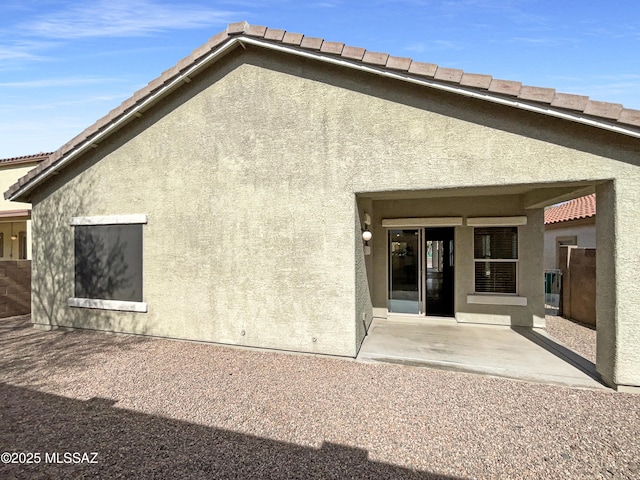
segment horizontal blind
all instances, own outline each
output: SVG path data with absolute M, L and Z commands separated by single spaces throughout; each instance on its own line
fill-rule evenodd
M 516 286 L 517 266 L 515 262 L 481 262 L 477 261 L 475 264 L 475 291 L 479 293 L 505 293 L 513 294 L 517 293 Z

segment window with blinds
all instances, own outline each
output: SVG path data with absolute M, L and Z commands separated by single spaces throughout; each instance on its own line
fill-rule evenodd
M 475 293 L 517 294 L 518 249 L 518 227 L 475 227 L 474 232 L 475 289 Z

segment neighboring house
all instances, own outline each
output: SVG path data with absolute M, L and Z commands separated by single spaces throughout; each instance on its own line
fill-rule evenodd
M 558 270 L 561 275 L 556 279 L 556 285 L 561 285 L 560 294 L 550 298 L 557 300 L 558 314 L 595 327 L 597 321 L 596 310 L 596 285 L 597 281 L 596 268 L 596 195 L 592 194 L 546 208 L 545 213 L 545 265 L 547 283 L 556 275 Z
M 58 150 L 5 193 L 8 199 L 33 203 L 34 240 L 32 317 L 35 325 L 76 327 L 354 357 L 373 317 L 429 319 L 446 315 L 460 322 L 544 327 L 543 257 L 544 207 L 597 191 L 598 206 L 598 370 L 606 382 L 619 388 L 640 386 L 640 260 L 638 256 L 640 169 L 640 112 L 583 97 L 451 69 L 280 30 L 238 23 L 228 27 Z
M 573 200 L 549 207 L 545 211 L 544 217 L 545 227 L 545 235 L 544 264 L 545 270 L 560 269 L 560 246 L 572 245 L 582 248 L 596 248 L 596 197 L 594 193 Z
M 29 313 L 30 309 L 30 282 L 31 234 L 31 205 L 27 203 L 12 202 L 2 199 L 0 203 L 0 318 Z M 0 187 L 4 191 L 51 154 L 41 152 L 40 154 L 10 158 L 0 159 Z

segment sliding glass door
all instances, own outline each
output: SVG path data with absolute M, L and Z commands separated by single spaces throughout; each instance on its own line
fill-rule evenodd
M 388 299 L 387 308 L 390 313 L 415 314 L 438 316 L 454 316 L 454 229 L 446 226 L 441 228 L 426 228 L 394 229 L 388 231 Z
M 402 230 L 389 230 L 388 236 L 389 242 L 389 288 L 388 311 L 396 313 L 402 313 L 417 314 L 421 312 L 421 283 L 421 259 L 422 255 L 421 242 L 421 229 L 404 229 Z

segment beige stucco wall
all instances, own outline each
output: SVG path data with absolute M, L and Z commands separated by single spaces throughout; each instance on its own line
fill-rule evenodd
M 627 192 L 640 185 L 634 143 L 619 136 L 562 121 L 319 64 L 309 60 L 249 50 L 231 54 L 215 69 L 198 77 L 89 154 L 83 165 L 65 171 L 34 197 L 34 321 L 41 323 L 72 325 L 255 346 L 354 356 L 372 314 L 371 292 L 382 281 L 376 273 L 375 258 L 365 258 L 360 238 L 361 216 L 365 208 L 377 209 L 370 201 L 378 192 L 438 191 L 468 186 L 491 187 L 534 183 L 539 188 L 559 182 L 593 183 L 614 177 L 626 177 Z M 141 314 L 96 311 L 66 307 L 66 301 L 73 293 L 73 243 L 69 217 L 76 215 L 99 215 L 145 213 L 150 218 L 144 229 L 144 297 L 150 312 Z M 520 244 L 525 251 L 538 252 L 538 266 L 530 265 L 536 276 L 542 272 L 542 209 L 528 209 L 527 238 Z M 541 274 L 539 294 L 534 292 L 532 275 L 522 283 L 532 299 L 521 318 L 537 316 L 543 293 Z M 457 241 L 470 243 L 470 230 L 460 230 Z M 485 211 L 514 211 L 498 203 Z M 517 210 L 526 209 L 526 196 L 517 199 Z M 638 274 L 626 273 L 625 282 Z M 378 250 L 379 237 L 371 245 Z

